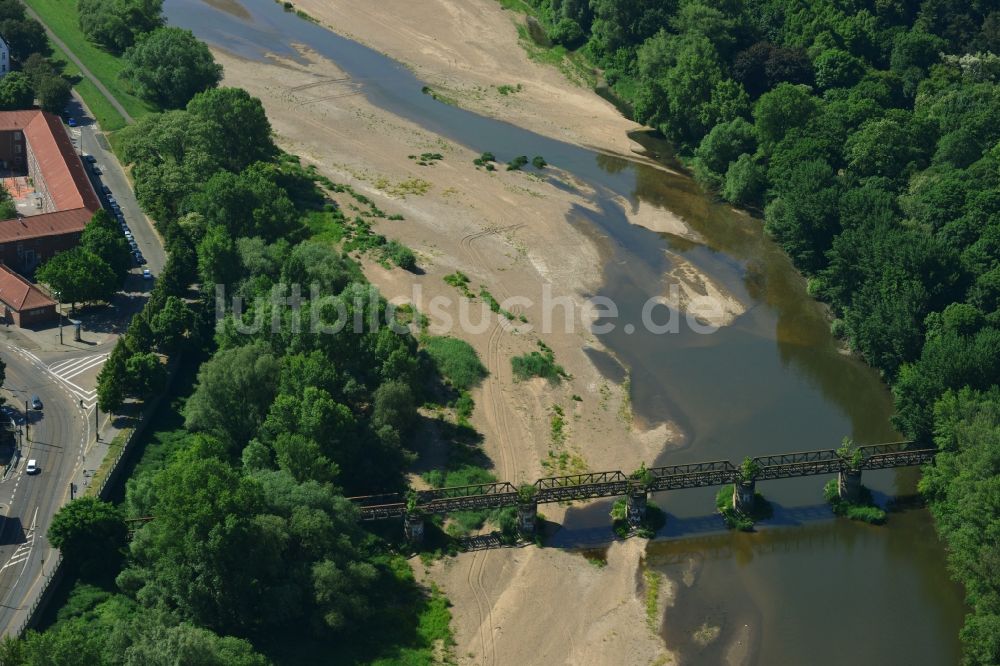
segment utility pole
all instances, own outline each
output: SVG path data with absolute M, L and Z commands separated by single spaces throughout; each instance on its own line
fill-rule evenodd
M 30 443 L 29 418 L 29 403 L 27 399 L 25 401 L 25 439 Z

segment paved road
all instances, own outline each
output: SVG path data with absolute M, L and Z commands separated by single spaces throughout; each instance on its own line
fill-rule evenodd
M 6 364 L 5 387 L 20 401 L 19 418 L 24 419 L 24 400 L 38 394 L 45 409 L 27 414 L 30 441 L 25 441 L 15 467 L 0 482 L 0 633 L 5 637 L 19 631 L 53 567 L 57 554 L 45 537 L 54 513 L 70 499 L 70 485 L 81 472 L 85 455 L 94 445 L 94 412 L 96 375 L 114 344 L 113 340 L 84 351 L 33 351 L 11 344 L 0 344 L 0 356 Z M 80 152 L 93 154 L 102 173 L 99 177 L 87 169 L 98 192 L 107 183 L 121 207 L 127 223 L 154 277 L 161 272 L 167 260 L 160 236 L 138 206 L 127 177 L 97 125 L 75 94 L 68 111 L 80 124 L 71 131 Z M 111 331 L 123 329 L 131 315 L 142 307 L 154 282 L 141 278 L 142 267 L 133 268 L 121 296 L 116 299 L 110 314 L 84 324 L 110 324 Z M 129 121 L 133 120 L 103 86 L 52 33 L 48 35 Z M 24 470 L 28 459 L 36 459 L 41 473 L 28 476 Z
M 90 71 L 68 47 L 68 46 L 51 31 L 38 14 L 29 6 L 23 3 L 28 15 L 42 24 L 49 38 L 77 67 L 84 76 L 89 79 L 108 100 L 123 118 L 130 124 L 135 121 L 130 115 L 97 77 L 93 75 Z
M 39 591 L 43 571 L 50 571 L 56 554 L 45 537 L 53 515 L 69 498 L 70 484 L 83 460 L 84 447 L 89 444 L 92 432 L 89 418 L 65 385 L 28 354 L 4 345 L 0 350 L 6 369 L 6 387 L 19 403 L 11 405 L 19 422 L 24 420 L 24 400 L 38 394 L 44 406 L 42 412 L 28 411 L 28 440 L 23 441 L 22 450 L 15 466 L 0 483 L 0 509 L 2 516 L 0 527 L 0 627 L 5 636 L 17 630 L 27 616 L 27 608 Z M 28 459 L 36 459 L 41 472 L 34 475 L 26 475 L 25 468 Z
M 146 266 L 154 275 L 158 275 L 165 263 L 166 257 L 161 239 L 152 224 L 144 214 L 136 201 L 128 178 L 93 118 L 88 115 L 79 99 L 75 98 L 70 106 L 70 112 L 76 119 L 79 124 L 74 134 L 79 134 L 79 147 L 80 151 L 94 156 L 102 174 L 96 177 L 88 167 L 93 183 L 100 194 L 102 185 L 108 185 L 122 209 L 126 222 L 135 238 L 140 250 L 148 261 Z M 142 270 L 137 270 L 133 273 L 140 274 Z M 102 202 L 107 204 L 102 194 Z

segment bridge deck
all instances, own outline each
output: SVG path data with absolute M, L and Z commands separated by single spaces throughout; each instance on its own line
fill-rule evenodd
M 624 496 L 637 485 L 653 492 L 730 484 L 740 480 L 740 469 L 728 461 L 707 462 L 650 468 L 645 484 L 632 479 L 620 470 L 544 478 L 534 482 L 531 500 L 538 503 L 547 503 Z M 751 459 L 759 471 L 754 480 L 769 480 L 837 473 L 850 470 L 874 470 L 925 464 L 933 459 L 936 449 L 916 447 L 912 442 L 895 442 L 859 447 L 860 463 L 855 467 L 832 449 L 755 457 Z M 518 488 L 510 482 L 500 482 L 418 491 L 416 495 L 416 507 L 425 514 L 440 514 L 464 510 L 482 510 L 514 506 L 520 503 Z M 397 493 L 350 498 L 359 511 L 361 520 L 377 520 L 404 516 L 407 511 L 407 498 Z

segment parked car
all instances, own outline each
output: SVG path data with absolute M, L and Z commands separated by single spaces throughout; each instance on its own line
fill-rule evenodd
M 102 175 L 102 171 L 100 167 L 96 164 L 92 164 L 92 170 L 95 175 Z
M 30 403 L 32 409 L 37 410 L 42 410 L 43 406 L 42 402 L 38 396 L 34 395 L 31 399 Z
M 39 470 L 36 459 L 29 459 L 25 470 L 27 474 L 31 475 L 39 472 Z
M 123 232 L 126 237 L 131 237 L 132 235 L 130 229 L 127 225 L 123 225 L 122 228 Z
M 93 155 L 84 153 L 83 156 L 84 161 L 85 161 L 92 164 L 96 163 L 96 159 Z
M 144 257 L 139 250 L 133 251 L 133 256 L 139 266 L 143 265 L 147 263 Z
M 153 277 L 151 271 L 148 269 L 143 269 L 142 275 L 144 280 L 151 280 Z
M 68 126 L 71 127 L 75 127 L 77 126 L 77 122 L 75 118 L 73 117 L 69 117 L 67 121 Z
M 109 196 L 113 193 L 108 185 L 103 185 L 102 187 L 102 191 L 105 195 Z

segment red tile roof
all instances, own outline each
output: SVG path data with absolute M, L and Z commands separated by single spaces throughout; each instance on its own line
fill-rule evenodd
M 4 265 L 0 264 L 0 300 L 7 304 L 11 309 L 19 312 L 31 309 L 56 305 L 55 301 L 49 298 L 36 287 Z
M 91 184 L 85 168 L 59 118 L 51 113 L 37 110 L 0 112 L 0 131 L 22 131 L 36 159 L 41 178 L 56 207 L 57 212 L 23 218 L 0 221 L 0 241 L 21 240 L 68 233 L 81 232 L 93 214 L 101 207 L 99 199 Z
M 81 232 L 92 217 L 92 212 L 85 208 L 66 210 L 20 218 L 0 220 L 0 243 L 25 240 Z

